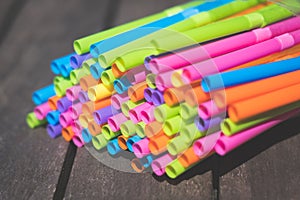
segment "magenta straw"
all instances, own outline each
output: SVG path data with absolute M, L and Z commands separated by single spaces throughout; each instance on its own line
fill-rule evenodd
M 73 122 L 73 120 L 71 116 L 73 114 L 69 111 L 62 113 L 61 114 L 59 118 L 59 121 L 61 125 L 65 128 L 72 124 Z
M 115 94 L 111 97 L 111 104 L 116 110 L 120 110 L 121 109 L 121 105 L 125 102 L 129 100 L 129 98 L 127 94 L 128 93 L 118 94 L 117 93 Z
M 152 169 L 154 173 L 158 176 L 161 176 L 165 174 L 165 170 L 166 166 L 174 160 L 174 156 L 173 156 L 169 154 L 166 154 L 154 160 L 151 164 Z
M 79 94 L 81 90 L 81 87 L 78 85 L 76 85 L 66 90 L 66 97 L 71 101 L 76 101 L 78 98 Z
M 141 111 L 141 120 L 146 124 L 147 124 L 154 121 L 155 120 L 154 113 L 155 106 L 153 105 L 149 107 L 148 107 L 144 110 Z
M 83 147 L 85 143 L 82 137 L 81 133 L 75 133 L 75 134 L 72 139 L 73 143 L 79 148 Z
M 135 124 L 141 121 L 141 112 L 149 107 L 150 107 L 153 105 L 147 102 L 146 102 L 144 103 L 143 103 L 130 110 L 129 109 L 129 114 L 130 120 L 132 120 Z
M 297 109 L 292 111 L 276 117 L 267 122 L 240 132 L 229 137 L 228 137 L 223 134 L 221 136 L 217 142 L 215 149 L 216 153 L 222 156 L 226 155 L 228 153 L 243 144 L 257 136 L 265 131 L 282 122 L 298 114 L 299 114 L 300 109 Z
M 122 124 L 128 120 L 128 119 L 123 113 L 119 113 L 119 114 L 113 116 L 109 118 L 108 119 L 108 124 L 112 131 L 115 132 L 119 131 L 120 129 L 121 124 Z
M 198 113 L 199 117 L 203 118 L 204 119 L 209 119 L 215 116 L 216 116 L 221 114 L 226 111 L 223 109 L 218 108 L 214 102 L 213 100 L 209 100 L 209 101 L 203 103 L 199 105 L 198 109 Z
M 134 153 L 137 158 L 141 158 L 145 156 L 150 154 L 150 151 L 148 146 L 149 144 L 149 138 L 145 138 L 133 144 L 132 148 Z
M 85 102 L 89 101 L 88 95 L 87 92 L 86 92 L 82 90 L 79 92 L 78 98 L 81 103 L 85 103 Z
M 157 57 L 153 56 L 148 60 L 147 65 L 153 73 L 158 74 L 167 71 L 176 69 L 212 58 L 232 52 L 264 41 L 270 39 L 274 37 L 282 34 L 300 29 L 300 17 L 294 17 L 289 19 L 273 24 L 264 28 L 255 29 L 255 30 L 240 34 L 220 40 L 201 46 L 199 46 L 178 52 L 169 55 Z
M 126 76 L 130 83 L 135 84 L 145 81 L 146 79 L 147 74 L 146 69 L 144 65 L 140 65 L 142 66 L 136 67 L 128 71 L 125 76 Z
M 214 148 L 222 133 L 220 131 L 206 136 L 200 139 L 195 141 L 193 147 L 195 154 L 200 157 L 204 157 L 209 153 L 214 150 Z
M 78 103 L 71 105 L 68 110 L 72 113 L 71 114 L 72 119 L 74 119 L 74 120 L 79 118 L 79 116 L 82 112 L 82 105 L 79 101 Z
M 157 75 L 155 79 L 155 83 L 158 90 L 163 91 L 167 89 L 168 88 L 174 87 L 173 86 L 171 80 L 172 74 L 174 73 L 173 69 L 172 71 L 168 71 Z
M 37 119 L 42 120 L 46 118 L 46 116 L 51 110 L 51 109 L 47 101 L 46 103 L 44 103 L 34 108 L 34 112 L 37 118 Z
M 74 132 L 75 133 L 81 133 L 83 128 L 81 125 L 79 120 L 75 120 L 73 124 L 72 122 L 72 129 Z

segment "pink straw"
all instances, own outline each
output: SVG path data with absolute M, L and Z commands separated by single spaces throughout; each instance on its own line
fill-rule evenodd
M 111 97 L 111 105 L 117 110 L 121 109 L 121 105 L 128 100 L 129 100 L 129 98 L 127 94 L 128 93 L 118 94 L 117 93 L 115 94 Z
M 78 99 L 80 91 L 82 90 L 80 86 L 78 85 L 76 85 L 72 87 L 67 89 L 66 92 L 66 96 L 70 101 L 74 101 Z
M 226 155 L 229 152 L 233 150 L 239 146 L 243 144 L 260 134 L 278 124 L 298 114 L 300 110 L 300 109 L 297 109 L 292 111 L 276 117 L 267 122 L 248 129 L 246 130 L 233 135 L 233 136 L 228 137 L 223 134 L 217 142 L 215 149 L 216 153 L 222 156 Z
M 200 157 L 204 157 L 211 152 L 214 148 L 221 135 L 220 131 L 206 136 L 198 140 L 196 140 L 193 146 L 194 151 L 196 155 Z
M 62 113 L 61 112 L 59 119 L 59 121 L 62 126 L 62 127 L 66 128 L 67 127 L 73 123 L 73 120 L 71 116 L 73 114 L 69 111 L 66 112 Z
M 46 103 L 44 103 L 36 107 L 35 106 L 34 112 L 37 118 L 37 119 L 41 120 L 45 119 L 46 115 L 51 111 L 51 109 L 47 101 Z
M 199 105 L 198 109 L 198 113 L 199 117 L 204 119 L 206 120 L 218 115 L 219 115 L 226 111 L 223 109 L 218 108 L 216 104 L 215 104 L 213 100 L 209 100 L 209 101 L 203 103 Z
M 85 144 L 83 139 L 81 133 L 75 133 L 75 134 L 72 139 L 73 143 L 79 148 L 83 147 L 84 145 Z
M 79 103 L 74 104 L 70 106 L 68 110 L 72 113 L 71 114 L 72 119 L 74 119 L 74 120 L 79 118 L 79 116 L 82 112 L 82 105 L 79 101 Z
M 129 111 L 129 116 L 131 121 L 132 120 L 135 124 L 141 121 L 141 112 L 149 107 L 150 107 L 153 105 L 147 102 L 144 103 L 141 103 L 143 104 L 137 106 Z
M 154 113 L 155 106 L 153 105 L 151 105 L 151 106 L 147 108 L 141 112 L 141 120 L 146 124 L 147 124 L 155 120 Z
M 174 157 L 173 156 L 169 154 L 166 154 L 154 160 L 151 164 L 152 169 L 154 173 L 158 176 L 163 176 L 161 175 L 165 174 L 165 170 L 166 166 L 174 160 Z
M 149 138 L 145 138 L 133 144 L 132 148 L 134 153 L 137 158 L 141 158 L 151 153 L 150 152 L 148 145 L 149 143 Z
M 108 119 L 108 124 L 112 131 L 115 132 L 119 131 L 120 129 L 121 124 L 127 121 L 128 120 L 126 116 L 122 113 L 120 113 L 118 114 L 113 116 L 109 118 Z

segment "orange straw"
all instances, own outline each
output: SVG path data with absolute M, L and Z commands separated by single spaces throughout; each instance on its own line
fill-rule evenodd
M 82 107 L 82 112 L 85 114 L 89 113 L 93 113 L 95 111 L 108 106 L 111 105 L 111 98 L 108 98 L 95 102 L 90 101 L 83 104 Z
M 165 132 L 161 132 L 161 133 L 150 138 L 148 139 L 150 140 L 148 145 L 149 149 L 152 154 L 157 155 L 167 150 L 167 145 L 170 140 L 170 139 L 174 138 L 172 136 L 168 136 L 163 133 Z
M 199 85 L 196 86 L 186 91 L 185 95 L 185 101 L 191 106 L 195 106 L 207 101 L 211 98 L 210 97 L 209 93 L 205 93 L 201 87 L 200 83 Z
M 72 139 L 74 135 L 74 133 L 71 126 L 69 126 L 67 127 L 62 129 L 62 137 L 66 140 L 64 141 L 70 142 Z
M 118 143 L 121 149 L 126 150 L 128 149 L 127 144 L 127 142 L 128 138 L 123 135 L 120 135 L 118 138 Z
M 144 91 L 147 87 L 147 83 L 145 81 L 140 83 L 139 83 L 132 86 L 128 89 L 128 95 L 131 101 L 133 102 L 137 102 L 143 99 L 144 97 Z
M 191 147 L 187 149 L 178 159 L 178 160 L 182 165 L 182 166 L 186 168 L 190 166 L 195 163 L 201 159 L 201 157 L 197 156 L 194 152 L 194 151 L 193 147 Z
M 259 96 L 231 104 L 228 106 L 228 110 L 229 118 L 234 122 L 239 122 L 254 116 L 274 109 L 283 106 L 300 100 L 300 84 L 296 84 L 296 85 L 289 86 L 289 87 L 278 90 Z
M 94 121 L 92 121 L 88 123 L 88 129 L 92 136 L 95 136 L 101 133 L 102 127 L 102 126 L 98 124 Z
M 80 85 L 82 89 L 82 90 L 87 91 L 89 87 L 91 87 L 96 85 L 102 82 L 99 80 L 94 79 L 92 75 L 88 75 L 83 77 L 80 79 Z
M 160 134 L 163 131 L 162 126 L 163 128 L 163 123 L 161 123 L 157 121 L 153 121 L 153 122 L 146 124 L 145 129 L 145 135 L 149 138 L 156 135 Z
M 217 91 L 214 97 L 215 103 L 216 103 L 218 107 L 223 108 L 227 105 L 232 104 L 239 101 L 250 98 L 270 92 L 293 85 L 298 84 L 300 83 L 300 70 L 296 71 L 269 78 L 256 81 L 249 83 L 228 88 L 226 88 L 220 95 Z
M 123 76 L 126 72 L 122 72 L 118 69 L 117 65 L 113 64 L 112 67 L 112 72 L 115 78 L 119 78 Z
M 52 97 L 48 99 L 48 103 L 51 109 L 53 110 L 57 110 L 57 103 L 60 98 L 61 100 L 61 97 L 55 96 Z

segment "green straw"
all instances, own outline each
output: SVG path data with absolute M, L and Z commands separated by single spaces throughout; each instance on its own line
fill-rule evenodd
M 140 122 L 136 124 L 136 134 L 141 138 L 145 138 L 146 137 L 145 133 L 144 129 L 145 131 L 145 126 L 147 125 L 143 122 Z
M 101 76 L 101 80 L 104 85 L 111 85 L 113 83 L 116 78 L 114 76 L 112 72 L 112 69 L 108 69 L 110 70 L 106 70 L 102 72 Z
M 162 122 L 179 114 L 180 110 L 180 106 L 179 105 L 172 107 L 169 106 L 165 104 L 163 104 L 155 108 L 154 112 L 154 116 L 157 121 Z
M 143 103 L 145 101 L 143 100 L 135 103 L 130 100 L 129 100 L 125 102 L 124 102 L 121 107 L 121 110 L 123 114 L 127 117 L 129 117 L 129 110 L 130 110 Z
M 146 78 L 146 82 L 149 87 L 153 89 L 156 89 L 156 86 L 155 81 L 156 75 L 151 73 L 147 75 Z
M 101 131 L 106 140 L 110 140 L 120 135 L 121 134 L 120 131 L 114 132 L 113 132 L 108 124 L 107 124 L 103 126 L 102 127 Z
M 182 119 L 178 114 L 177 116 L 170 118 L 165 121 L 163 125 L 163 129 L 164 133 L 168 136 L 171 136 L 179 132 L 180 132 L 180 130 L 184 127 L 183 124 L 184 124 Z
M 44 119 L 45 120 L 41 120 L 37 119 L 35 114 L 33 113 L 35 112 L 31 112 L 30 114 L 29 112 L 26 118 L 26 121 L 28 126 L 33 129 L 34 128 L 47 124 L 47 121 Z
M 60 79 L 60 80 L 54 83 L 54 89 L 57 96 L 61 97 L 65 95 L 66 94 L 66 90 L 74 85 L 72 83 L 69 79 Z
M 122 124 L 121 123 L 120 130 L 123 136 L 124 135 L 125 137 L 129 137 L 136 134 L 136 125 L 130 120 L 127 121 Z
M 104 136 L 103 134 L 101 134 L 94 136 L 92 139 L 92 143 L 95 149 L 98 150 L 102 149 L 102 148 L 106 147 L 106 146 L 108 142 L 108 141 Z
M 166 173 L 168 176 L 169 177 L 173 179 L 177 178 L 180 175 L 184 173 L 187 169 L 184 168 L 181 164 L 178 159 L 176 159 L 171 162 L 171 163 L 167 165 L 165 169 Z
M 168 146 L 167 144 L 167 149 L 170 154 L 175 156 L 176 155 L 182 152 L 188 148 L 192 145 L 193 140 L 187 140 L 188 138 L 181 135 L 178 136 L 169 141 Z
M 78 84 L 81 78 L 90 74 L 90 71 L 86 72 L 88 71 L 84 68 L 79 68 L 77 69 L 76 69 L 72 71 L 71 70 L 70 76 L 70 80 L 73 85 L 74 85 Z
M 165 17 L 176 14 L 188 8 L 190 8 L 199 5 L 203 3 L 203 1 L 193 1 L 188 3 L 170 8 L 159 13 L 130 22 L 110 29 L 81 38 L 74 41 L 73 47 L 76 53 L 80 55 L 89 52 L 90 48 L 91 45 L 101 41 L 108 38 L 112 37 L 116 35 L 130 30 L 151 22 L 154 21 L 158 20 Z
M 195 118 L 198 114 L 198 112 L 196 106 L 193 107 L 188 104 L 185 102 L 186 103 L 182 103 L 181 106 L 180 116 L 181 116 L 183 120 L 188 121 L 194 120 Z

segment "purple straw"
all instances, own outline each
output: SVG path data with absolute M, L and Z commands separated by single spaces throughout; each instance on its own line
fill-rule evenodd
M 78 55 L 76 54 L 71 57 L 70 60 L 71 67 L 74 69 L 76 69 L 80 67 L 84 61 L 90 59 L 92 56 L 88 53 L 83 55 Z
M 93 114 L 95 122 L 100 125 L 106 123 L 107 123 L 108 119 L 114 115 L 115 113 L 116 115 L 116 113 L 115 109 L 111 106 L 106 106 L 108 107 L 105 107 L 94 112 Z
M 58 110 L 62 113 L 67 111 L 70 106 L 72 105 L 72 101 L 71 101 L 66 97 L 61 98 L 59 101 L 58 99 L 57 106 Z
M 200 131 L 205 131 L 209 129 L 209 127 L 213 127 L 220 124 L 222 120 L 222 118 L 218 116 L 218 117 L 213 118 L 209 119 L 203 119 L 199 117 L 196 117 L 195 119 L 195 123 L 197 127 Z
M 54 125 L 48 124 L 47 126 L 47 130 L 48 134 L 51 138 L 55 138 L 61 135 L 62 130 L 62 126 L 60 124 L 56 125 Z

